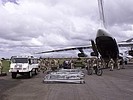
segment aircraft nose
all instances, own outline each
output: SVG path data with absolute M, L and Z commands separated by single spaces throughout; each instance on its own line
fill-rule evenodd
M 97 33 L 97 37 L 102 36 L 110 36 L 110 35 L 107 30 L 103 29 L 98 29 Z
M 105 31 L 102 29 L 98 29 L 97 33 L 97 37 L 102 36 L 104 36 Z

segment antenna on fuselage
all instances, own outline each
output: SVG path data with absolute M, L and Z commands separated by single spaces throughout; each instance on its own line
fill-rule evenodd
M 103 1 L 104 0 L 98 0 L 98 4 L 100 17 L 100 21 L 101 27 L 107 28 L 106 27 L 105 18 L 104 14 Z

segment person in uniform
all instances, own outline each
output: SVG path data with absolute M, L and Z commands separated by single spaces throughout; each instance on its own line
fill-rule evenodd
M 57 64 L 58 62 L 54 59 L 52 59 L 51 62 L 51 70 L 54 71 L 57 69 Z
M 98 60 L 97 63 L 98 68 L 103 68 L 102 60 L 100 58 L 96 59 Z
M 58 67 L 59 63 L 58 60 L 54 59 L 55 65 L 55 69 L 58 69 L 59 65 Z
M 84 68 L 85 66 L 85 65 L 81 59 L 82 58 L 77 58 L 77 59 L 74 64 L 74 67 L 77 68 Z
M 92 64 L 93 62 L 93 67 L 96 67 L 97 65 L 97 58 L 93 59 L 93 60 Z
M 118 58 L 117 63 L 117 69 L 119 70 L 122 63 L 120 58 L 119 60 Z
M 73 65 L 73 59 L 72 57 L 69 61 L 70 67 L 70 69 L 74 68 Z
M 68 67 L 69 61 L 67 60 L 66 59 L 63 63 L 63 67 L 64 69 L 68 69 Z
M 108 67 L 110 67 L 110 71 L 113 71 L 115 62 L 113 62 L 115 61 L 111 58 L 108 64 Z
M 45 59 L 45 65 L 46 69 L 49 69 L 49 60 L 47 59 Z
M 87 59 L 86 63 L 87 63 L 86 69 L 89 70 L 87 69 L 92 68 L 92 63 L 91 59 Z
M 43 58 L 40 63 L 40 68 L 43 73 L 47 70 L 45 64 L 45 60 Z
M 41 68 L 40 64 L 41 66 L 41 59 L 38 59 L 38 72 L 42 71 L 41 70 L 40 68 Z
M 95 71 L 96 74 L 97 72 L 98 62 L 98 58 L 94 58 L 92 62 L 92 66 Z
M 119 59 L 121 60 L 120 63 L 121 61 L 120 65 L 121 69 L 125 69 L 124 64 L 125 66 L 125 63 L 124 58 Z

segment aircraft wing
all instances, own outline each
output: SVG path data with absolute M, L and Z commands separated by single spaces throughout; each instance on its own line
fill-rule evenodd
M 37 54 L 47 53 L 58 52 L 66 51 L 75 50 L 79 50 L 81 53 L 83 49 L 92 49 L 92 45 L 88 45 L 90 46 L 81 46 L 77 47 L 63 48 L 59 49 L 51 50 L 40 52 L 34 53 Z M 121 43 L 117 43 L 119 47 L 133 47 L 133 42 L 119 42 Z
M 119 47 L 133 47 L 133 38 L 130 38 L 130 39 L 123 41 L 117 43 Z
M 93 47 L 90 45 L 89 46 L 85 46 L 77 47 L 63 48 L 63 49 L 52 50 L 41 52 L 35 53 L 38 54 L 46 53 L 57 52 L 66 51 L 75 50 L 79 50 L 81 53 L 83 50 L 84 49 L 89 49 Z
M 118 43 L 118 46 L 121 47 L 133 47 L 133 42 L 125 42 L 121 43 Z

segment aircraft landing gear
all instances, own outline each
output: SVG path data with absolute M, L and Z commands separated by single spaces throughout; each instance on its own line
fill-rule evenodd
M 101 76 L 103 72 L 102 69 L 99 68 L 96 73 L 96 75 Z
M 87 68 L 87 73 L 88 75 L 92 75 L 93 73 L 94 70 L 95 72 L 95 74 L 99 76 L 101 76 L 103 72 L 102 68 L 100 68 L 96 66 L 92 67 L 94 68 Z

